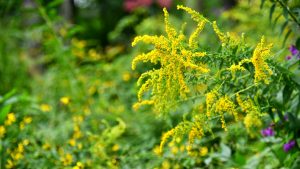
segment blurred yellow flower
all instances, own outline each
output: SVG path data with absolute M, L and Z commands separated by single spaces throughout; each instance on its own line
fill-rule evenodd
M 14 113 L 9 113 L 7 116 L 7 118 L 5 122 L 5 125 L 8 126 L 15 122 L 16 121 L 16 117 L 15 117 Z
M 76 144 L 76 140 L 74 139 L 70 139 L 68 143 L 72 146 L 74 147 Z
M 7 159 L 7 162 L 5 166 L 7 169 L 15 168 L 13 167 L 15 166 L 13 162 L 13 161 L 9 159 L 8 161 Z
M 95 49 L 90 49 L 88 52 L 89 57 L 94 60 L 100 59 L 101 57 L 102 56 L 98 53 L 97 52 Z
M 179 150 L 177 146 L 173 146 L 171 149 L 172 154 L 176 155 L 177 154 Z
M 77 123 L 81 123 L 83 120 L 83 116 L 79 115 L 78 116 L 74 116 L 73 119 L 74 122 Z
M 52 146 L 48 143 L 46 143 L 42 145 L 42 148 L 45 150 L 49 150 L 51 147 Z
M 83 169 L 84 167 L 84 166 L 81 162 L 77 162 L 76 164 L 77 165 L 72 168 L 74 169 Z
M 163 161 L 162 165 L 162 169 L 170 169 L 171 167 L 171 165 L 169 161 L 165 160 L 166 161 Z
M 28 139 L 25 139 L 25 141 L 24 139 L 22 143 L 25 147 L 26 146 L 29 144 L 29 140 Z
M 66 154 L 66 155 L 61 158 L 61 160 L 64 166 L 67 166 L 71 164 L 73 160 L 73 158 L 71 154 L 69 153 Z
M 208 148 L 207 147 L 203 147 L 201 148 L 200 149 L 200 156 L 206 156 L 208 153 Z
M 32 121 L 32 117 L 26 117 L 25 116 L 24 121 L 26 124 L 30 124 Z
M 50 105 L 46 104 L 41 104 L 40 106 L 40 110 L 43 112 L 48 112 L 52 110 L 50 109 L 52 109 Z
M 66 105 L 70 103 L 70 98 L 65 96 L 66 97 L 62 97 L 61 96 L 60 101 L 63 105 Z
M 86 45 L 86 41 L 82 40 L 79 40 L 75 38 L 74 37 L 71 41 L 72 45 L 73 45 L 78 48 L 80 48 L 80 49 L 85 47 Z
M 159 155 L 161 155 L 160 146 L 155 146 L 153 150 L 154 154 Z
M 129 81 L 131 78 L 131 74 L 128 72 L 124 72 L 126 73 L 123 73 L 122 77 L 123 81 Z
M 77 146 L 79 150 L 81 150 L 83 146 L 82 143 L 78 143 Z
M 4 126 L 0 126 L 0 138 L 3 138 L 5 134 L 6 130 Z
M 23 122 L 22 121 L 19 125 L 20 130 L 23 130 L 25 127 L 25 123 Z
M 112 147 L 112 151 L 118 151 L 120 148 L 118 144 L 116 144 Z

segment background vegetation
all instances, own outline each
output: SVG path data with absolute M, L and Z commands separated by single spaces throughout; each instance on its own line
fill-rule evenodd
M 0 2 L 0 168 L 161 168 L 165 169 L 178 168 L 299 168 L 300 164 L 299 152 L 300 136 L 300 38 L 300 0 L 251 0 L 247 1 L 227 0 L 187 0 L 55 0 L 51 1 L 35 0 L 11 0 Z M 152 50 L 153 46 L 141 43 L 132 49 L 131 43 L 137 35 L 166 35 L 163 7 L 168 8 L 171 24 L 179 31 L 183 22 L 188 23 L 183 34 L 190 35 L 197 26 L 188 14 L 176 9 L 176 5 L 185 5 L 199 12 L 210 21 L 216 21 L 222 32 L 230 32 L 230 38 L 239 37 L 244 33 L 246 42 L 236 45 L 239 50 L 245 44 L 242 52 L 229 44 L 223 43 L 229 48 L 225 50 L 211 26 L 206 26 L 196 40 L 200 46 L 192 51 L 206 51 L 213 56 L 219 54 L 219 58 L 208 58 L 207 64 L 214 63 L 219 66 L 210 69 L 216 73 L 227 65 L 236 64 L 242 59 L 251 57 L 262 36 L 266 38 L 266 44 L 273 43 L 268 62 L 273 72 L 268 85 L 264 84 L 247 91 L 247 95 L 262 112 L 257 121 L 262 121 L 250 133 L 242 120 L 234 121 L 226 116 L 228 131 L 224 130 L 218 121 L 213 121 L 211 129 L 213 133 L 194 140 L 193 151 L 188 151 L 189 143 L 188 134 L 168 140 L 162 153 L 159 148 L 162 136 L 183 121 L 192 121 L 207 108 L 199 103 L 205 104 L 208 92 L 217 86 L 218 82 L 201 84 L 196 81 L 195 72 L 186 72 L 185 79 L 189 86 L 193 86 L 192 94 L 203 94 L 201 98 L 173 106 L 169 103 L 167 112 L 158 112 L 151 106 L 143 106 L 135 110 L 133 106 L 138 100 L 137 94 L 140 88 L 136 81 L 146 71 L 162 68 L 160 64 L 139 63 L 135 71 L 131 69 L 132 62 L 137 55 Z M 225 84 L 222 93 L 232 94 L 246 86 L 250 86 L 254 82 L 245 77 L 245 81 L 234 83 L 230 79 Z M 255 70 L 250 66 L 246 69 L 253 74 Z M 150 98 L 152 93 L 146 92 L 144 98 Z M 161 104 L 170 98 L 161 98 Z M 223 76 L 231 79 L 230 73 Z M 198 64 L 204 60 L 195 60 Z M 242 84 L 233 87 L 231 85 Z M 175 102 L 179 100 L 176 96 Z

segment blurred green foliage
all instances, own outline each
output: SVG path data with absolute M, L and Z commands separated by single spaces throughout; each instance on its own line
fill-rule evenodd
M 296 136 L 285 129 L 277 129 L 282 134 L 271 138 L 261 137 L 258 130 L 255 137 L 250 137 L 240 123 L 231 124 L 227 133 L 217 127 L 213 128 L 214 136 L 196 140 L 198 156 L 189 156 L 185 148 L 188 141 L 184 138 L 171 144 L 164 154 L 158 154 L 158 147 L 162 134 L 179 123 L 182 119 L 187 118 L 191 103 L 183 106 L 177 111 L 165 117 L 157 117 L 149 106 L 137 111 L 132 110 L 132 105 L 137 101 L 136 96 L 137 89 L 136 80 L 143 71 L 154 68 L 152 64 L 145 64 L 136 71 L 131 70 L 131 61 L 136 54 L 152 48 L 145 44 L 133 49 L 130 45 L 134 36 L 143 34 L 158 35 L 163 34 L 164 22 L 161 8 L 155 4 L 129 12 L 123 10 L 123 0 L 23 0 L 11 0 L 9 1 L 0 1 L 0 163 L 0 168 L 160 168 L 166 169 L 173 168 L 278 168 L 282 166 L 290 168 L 299 166 L 299 150 L 295 148 L 290 153 L 285 153 L 282 148 L 282 143 Z M 284 30 L 281 25 L 287 21 L 281 16 L 274 25 L 274 19 L 283 12 L 278 6 L 274 9 L 273 22 L 269 21 L 270 9 L 275 1 L 266 1 L 264 7 L 260 9 L 260 1 L 222 1 L 218 0 L 208 1 L 178 1 L 169 8 L 171 22 L 179 29 L 182 22 L 191 22 L 185 14 L 175 12 L 175 4 L 185 4 L 197 10 L 212 20 L 215 19 L 222 22 L 224 29 L 237 34 L 245 32 L 252 46 L 263 34 L 274 43 L 274 58 L 283 62 L 287 68 L 285 71 L 297 74 L 299 60 L 286 61 L 285 57 L 289 52 L 287 47 L 282 47 L 284 36 L 279 36 L 281 31 L 285 36 L 290 28 L 294 30 L 285 41 L 286 46 L 296 43 L 299 35 L 290 18 Z M 212 37 L 212 31 L 206 30 L 198 39 L 204 49 L 218 49 L 216 37 Z M 296 88 L 288 86 L 277 95 L 291 99 L 291 110 L 297 110 Z M 262 118 L 266 127 L 273 122 L 285 124 L 279 127 L 291 127 L 297 132 L 299 128 L 288 125 L 297 123 L 282 122 L 282 116 L 276 113 L 273 120 L 267 117 Z M 298 9 L 298 1 L 289 1 L 290 9 Z M 186 28 L 187 34 L 191 34 L 192 26 Z M 299 77 L 286 77 L 287 82 L 291 78 L 297 81 Z M 282 107 L 284 99 L 277 104 Z

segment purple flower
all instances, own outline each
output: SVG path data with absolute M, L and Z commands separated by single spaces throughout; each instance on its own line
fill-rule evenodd
M 283 145 L 283 149 L 286 153 L 287 152 L 292 149 L 295 145 L 296 144 L 295 140 L 290 140 L 289 142 Z
M 274 136 L 274 132 L 272 128 L 270 127 L 267 128 L 262 130 L 261 129 L 261 133 L 264 137 L 273 136 Z
M 289 48 L 290 51 L 292 55 L 296 55 L 299 51 L 296 47 L 297 46 L 291 45 Z
M 286 56 L 286 60 L 289 60 L 293 57 L 290 56 Z

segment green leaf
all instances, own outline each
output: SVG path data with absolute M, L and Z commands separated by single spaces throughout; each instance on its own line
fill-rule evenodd
M 0 111 L 0 124 L 3 124 L 5 120 L 6 116 L 11 109 L 11 106 L 13 105 L 7 105 L 3 107 L 2 108 Z
M 262 9 L 265 3 L 265 0 L 261 0 L 260 9 Z
M 285 21 L 283 25 L 282 25 L 280 30 L 280 34 L 281 36 L 284 30 L 288 24 L 288 21 Z
M 273 4 L 270 9 L 269 17 L 270 23 L 272 21 L 272 17 L 276 6 L 276 4 Z
M 287 8 L 283 8 L 283 12 L 282 12 L 284 17 L 285 17 L 286 20 L 288 20 L 288 12 Z
M 280 13 L 275 19 L 272 25 L 272 29 L 274 29 L 279 19 L 282 15 Z
M 300 49 L 300 39 L 299 37 L 296 41 L 295 45 L 297 49 Z
M 291 33 L 293 31 L 289 30 L 286 34 L 284 38 L 284 40 L 282 45 L 284 48 L 284 46 L 286 42 L 286 41 Z
M 58 6 L 63 3 L 64 0 L 55 0 L 51 2 L 46 6 L 49 8 L 55 7 Z
M 298 156 L 296 160 L 293 160 L 294 162 L 291 168 L 292 169 L 299 169 L 300 167 L 300 157 Z
M 293 87 L 288 84 L 286 84 L 283 90 L 283 103 L 288 103 L 288 102 L 290 99 L 294 89 L 293 88 Z
M 11 97 L 16 93 L 16 90 L 14 89 L 4 95 L 3 97 L 0 97 L 0 104 Z

